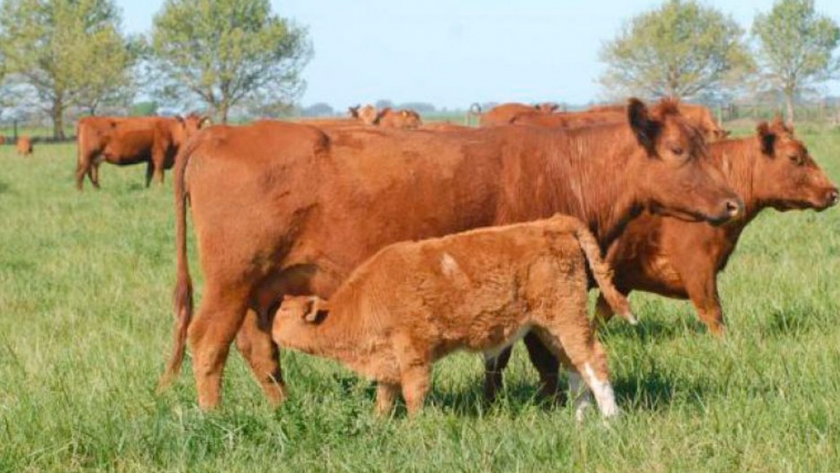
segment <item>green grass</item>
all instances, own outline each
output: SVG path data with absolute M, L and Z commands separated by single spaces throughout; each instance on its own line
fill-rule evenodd
M 481 362 L 477 355 L 459 354 L 437 364 L 433 388 L 423 416 L 409 421 L 401 410 L 392 420 L 372 417 L 373 388 L 334 363 L 287 352 L 281 356 L 292 398 L 279 409 L 271 410 L 238 354 L 231 354 L 224 384 L 223 409 L 206 415 L 198 410 L 190 366 L 172 390 L 159 397 L 153 392 L 171 341 L 170 295 L 174 276 L 174 224 L 170 173 L 164 188 L 143 189 L 144 167 L 101 167 L 101 192 L 76 193 L 73 182 L 75 148 L 71 145 L 43 145 L 31 159 L 15 156 L 12 146 L 0 149 L 0 471 L 400 471 L 837 471 L 840 466 L 840 329 L 837 322 L 840 303 L 840 212 L 778 214 L 770 210 L 749 227 L 720 284 L 729 327 L 727 340 L 709 337 L 687 303 L 636 293 L 632 301 L 642 323 L 634 328 L 615 320 L 603 334 L 623 417 L 606 427 L 592 411 L 583 425 L 576 425 L 570 407 L 544 407 L 534 400 L 537 379 L 521 346 L 515 350 L 505 394 L 494 407 L 481 403 Z M 805 135 L 812 153 L 840 182 L 840 132 Z M 189 245 L 199 292 L 201 284 L 193 238 Z

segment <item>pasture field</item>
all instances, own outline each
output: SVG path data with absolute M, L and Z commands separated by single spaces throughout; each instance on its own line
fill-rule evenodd
M 730 330 L 725 341 L 709 337 L 688 303 L 637 293 L 630 300 L 642 322 L 635 328 L 615 319 L 600 335 L 607 347 L 622 418 L 605 426 L 594 411 L 578 426 L 570 406 L 548 407 L 534 400 L 537 379 L 522 346 L 517 346 L 502 397 L 494 407 L 481 403 L 482 365 L 479 355 L 459 354 L 438 364 L 424 414 L 407 420 L 402 407 L 392 419 L 373 417 L 373 386 L 332 362 L 284 351 L 282 361 L 292 398 L 277 410 L 270 408 L 239 355 L 232 351 L 225 379 L 223 408 L 207 415 L 198 410 L 189 360 L 178 383 L 163 396 L 153 393 L 172 338 L 171 291 L 175 273 L 172 174 L 167 172 L 165 186 L 143 189 L 144 167 L 101 167 L 102 191 L 74 189 L 75 145 L 38 146 L 33 158 L 16 157 L 13 146 L 0 149 L 0 471 L 468 471 L 792 471 L 840 471 L 840 211 L 785 213 L 767 211 L 747 229 L 727 271 L 721 276 L 721 292 Z M 813 155 L 840 183 L 840 131 L 805 132 L 804 137 Z M 202 283 L 194 238 L 188 240 L 199 299 Z

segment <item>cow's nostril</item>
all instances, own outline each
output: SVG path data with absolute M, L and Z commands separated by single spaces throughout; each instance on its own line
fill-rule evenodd
M 831 206 L 837 204 L 839 196 L 838 197 L 838 192 L 836 189 L 831 191 L 828 194 L 828 200 Z
M 738 216 L 741 210 L 741 206 L 739 202 L 730 200 L 726 202 L 726 211 L 727 215 L 731 218 Z

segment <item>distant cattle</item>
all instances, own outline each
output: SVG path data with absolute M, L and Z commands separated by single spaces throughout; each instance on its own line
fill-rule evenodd
M 173 351 L 160 385 L 165 387 L 179 371 L 189 335 L 200 407 L 207 409 L 218 406 L 223 368 L 233 339 L 271 400 L 278 402 L 285 397 L 276 344 L 272 343 L 268 321 L 283 294 L 314 294 L 327 299 L 354 267 L 386 245 L 400 241 L 436 237 L 474 228 L 535 220 L 560 212 L 581 218 L 593 232 L 605 249 L 633 217 L 646 208 L 683 218 L 724 222 L 739 215 L 743 205 L 709 161 L 702 136 L 684 120 L 674 102 L 664 101 L 650 109 L 638 100 L 632 100 L 624 123 L 581 130 L 553 130 L 528 127 L 498 127 L 447 132 L 408 131 L 375 127 L 316 128 L 285 122 L 262 122 L 240 127 L 216 126 L 201 131 L 179 155 L 175 168 L 177 244 L 176 322 Z M 189 199 L 205 282 L 201 305 L 192 321 L 192 284 L 187 265 L 186 216 Z
M 622 236 L 611 245 L 607 257 L 616 272 L 615 282 L 621 291 L 641 290 L 681 299 L 690 299 L 700 318 L 713 334 L 723 334 L 724 321 L 717 288 L 717 274 L 725 268 L 743 230 L 762 209 L 770 207 L 780 211 L 799 209 L 822 210 L 837 204 L 838 189 L 814 161 L 805 146 L 783 122 L 777 120 L 770 124 L 763 122 L 758 127 L 756 136 L 711 144 L 710 152 L 732 188 L 742 196 L 747 210 L 745 216 L 725 226 L 715 227 L 701 223 L 690 223 L 648 214 L 631 222 Z M 606 318 L 610 316 L 609 308 L 601 303 L 599 313 Z
M 393 110 L 389 108 L 385 108 L 378 113 L 376 124 L 382 127 L 398 128 L 405 129 L 414 129 L 419 128 L 422 124 L 421 118 L 417 112 L 407 109 Z
M 6 140 L 4 136 L 0 135 L 0 145 L 2 145 L 6 144 Z
M 544 115 L 551 114 L 558 108 L 556 104 L 545 103 L 534 106 L 520 103 L 506 103 L 494 107 L 481 115 L 479 121 L 479 125 L 483 127 L 510 124 L 518 117 L 524 115 Z
M 577 398 L 579 419 L 589 393 L 593 393 L 604 418 L 618 413 L 609 377 L 605 352 L 591 331 L 587 312 L 588 296 L 587 263 L 600 290 L 612 308 L 635 323 L 627 302 L 612 286 L 609 267 L 603 263 L 599 245 L 582 221 L 559 215 L 547 220 L 474 230 L 434 239 L 396 243 L 383 249 L 353 271 L 327 302 L 313 296 L 285 296 L 273 323 L 272 337 L 280 346 L 334 359 L 377 382 L 377 413 L 388 414 L 401 390 L 410 416 L 419 412 L 431 382 L 432 363 L 459 349 L 485 353 L 490 358 L 529 331 L 537 334 L 567 365 L 578 391 L 583 379 L 588 390 Z
M 31 155 L 33 151 L 32 139 L 28 136 L 24 135 L 17 139 L 16 147 L 17 153 L 24 156 Z
M 76 174 L 77 189 L 82 190 L 84 176 L 87 175 L 93 186 L 99 188 L 98 169 L 102 160 L 119 166 L 147 162 L 146 185 L 148 187 L 153 177 L 161 184 L 163 180 L 163 170 L 172 167 L 178 149 L 188 137 L 198 131 L 208 119 L 196 114 L 190 114 L 186 118 L 150 117 L 87 117 L 80 119 L 77 125 L 78 160 Z

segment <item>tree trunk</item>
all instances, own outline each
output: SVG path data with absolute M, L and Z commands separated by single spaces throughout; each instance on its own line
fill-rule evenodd
M 61 140 L 65 139 L 63 124 L 63 118 L 64 108 L 63 99 L 59 94 L 54 101 L 52 111 L 52 118 L 54 127 L 53 130 L 53 137 L 57 140 Z
M 219 105 L 218 110 L 219 117 L 222 124 L 227 124 L 228 120 L 229 108 L 229 104 L 227 100 L 223 100 Z
M 785 100 L 786 104 L 787 120 L 789 124 L 794 125 L 794 91 L 786 88 L 785 93 Z

